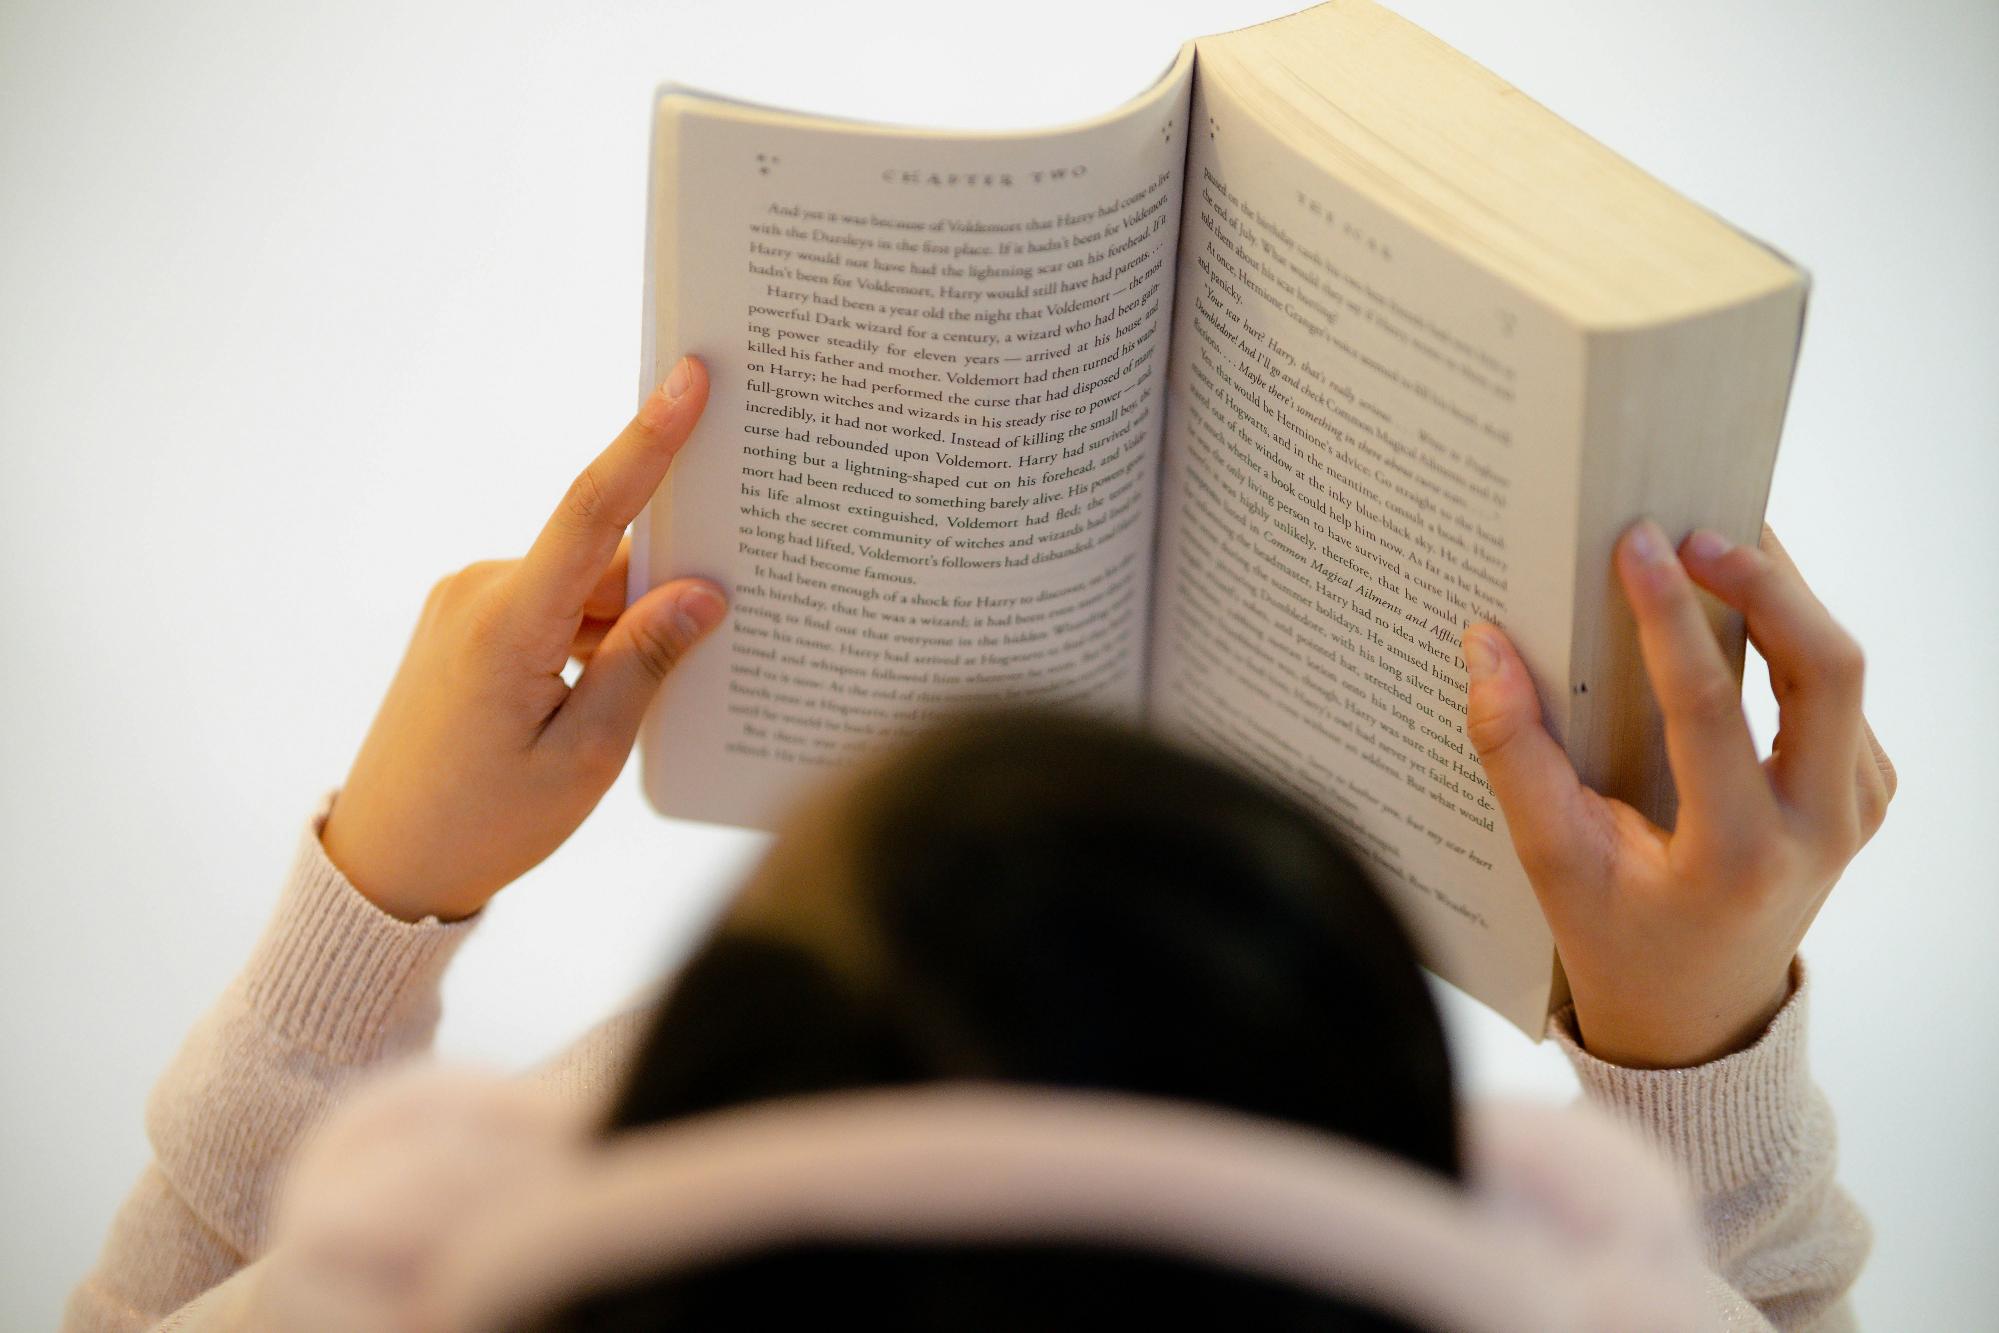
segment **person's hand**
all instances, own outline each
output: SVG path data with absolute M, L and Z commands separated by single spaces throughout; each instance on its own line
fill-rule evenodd
M 621 771 L 656 687 L 677 662 L 727 611 L 722 591 L 710 581 L 685 577 L 660 585 L 626 608 L 624 531 L 656 489 L 704 409 L 709 385 L 701 363 L 687 357 L 649 397 L 623 432 L 577 477 L 523 560 L 475 563 L 436 584 L 424 606 L 411 644 L 321 834 L 327 856 L 366 897 L 396 917 L 456 919 L 474 914 L 500 889 L 553 852 L 578 827 Z M 572 656 L 587 663 L 572 689 L 561 674 Z
M 1810 923 L 1848 862 L 1879 827 L 1897 783 L 1893 769 L 1862 715 L 1862 657 L 1853 640 L 1834 623 L 1767 528 L 1759 550 L 1698 530 L 1675 552 L 1649 519 L 1630 529 L 1618 543 L 1615 566 L 1637 622 L 1644 664 L 1660 705 L 1680 809 L 1674 830 L 1660 829 L 1629 806 L 1583 787 L 1562 750 L 1543 727 L 1536 693 L 1522 659 L 1496 626 L 1473 625 L 1463 639 L 1470 676 L 1467 729 L 1554 934 L 1585 1047 L 1601 1059 L 1624 1066 L 1663 1068 L 1703 1063 L 1753 1044 L 1789 995 L 1791 961 Z M 1759 763 L 1734 678 L 1703 612 L 1696 585 L 1744 614 L 1749 635 L 1768 665 L 1781 723 L 1769 758 Z

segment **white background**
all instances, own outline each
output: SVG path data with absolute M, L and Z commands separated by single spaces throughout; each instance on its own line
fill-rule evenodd
M 357 3 L 334 6 L 5 0 L 0 23 L 0 852 L 0 1327 L 47 1327 L 147 1152 L 139 1125 L 143 1094 L 185 1029 L 242 959 L 270 904 L 305 812 L 345 772 L 430 581 L 475 557 L 518 553 L 575 469 L 619 426 L 634 400 L 648 92 L 668 77 L 747 97 L 883 119 L 972 126 L 1044 123 L 1103 110 L 1149 82 L 1183 37 L 1281 14 L 1288 2 L 912 4 Z M 1831 900 L 1807 947 L 1817 969 L 1814 1059 L 1841 1118 L 1845 1178 L 1879 1229 L 1858 1305 L 1875 1328 L 1972 1328 L 1999 1302 L 1999 1161 L 1989 1120 L 1999 1097 L 1999 879 L 1993 859 L 1999 376 L 1992 327 L 1999 296 L 1999 7 L 1983 2 L 1400 0 L 1403 11 L 1683 191 L 1798 257 L 1817 280 L 1771 515 L 1815 585 L 1871 651 L 1870 714 L 1904 775 L 1892 820 Z M 656 820 L 627 776 L 570 846 L 500 899 L 450 975 L 445 1050 L 517 1064 L 550 1051 L 670 960 L 756 846 L 749 837 Z M 1571 1085 L 1559 1058 L 1455 999 L 1449 1007 L 1475 1086 L 1559 1096 Z

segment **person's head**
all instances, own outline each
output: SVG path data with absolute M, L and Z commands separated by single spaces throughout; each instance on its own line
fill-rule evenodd
M 712 938 L 688 962 L 660 1009 L 607 1127 L 609 1133 L 760 1099 L 869 1086 L 970 1079 L 1121 1090 L 1224 1105 L 1354 1138 L 1456 1178 L 1459 1142 L 1443 1031 L 1406 933 L 1341 841 L 1302 804 L 1223 765 L 1108 723 L 1065 714 L 1013 710 L 970 713 L 944 723 L 823 788 L 798 808 Z M 1045 1329 L 1180 1323 L 1252 1328 L 1385 1328 L 1397 1325 L 1256 1279 L 1106 1246 L 962 1246 L 800 1246 L 658 1279 L 579 1303 L 551 1326 L 579 1330 L 776 1326 L 802 1316 L 848 1311 L 874 1328 Z

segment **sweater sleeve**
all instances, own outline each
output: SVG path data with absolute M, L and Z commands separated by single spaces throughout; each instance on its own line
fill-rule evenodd
M 147 1100 L 146 1125 L 155 1156 L 115 1216 L 97 1263 L 71 1294 L 62 1326 L 66 1333 L 113 1333 L 146 1328 L 223 1281 L 262 1251 L 278 1175 L 299 1138 L 319 1122 L 353 1078 L 428 1048 L 438 1018 L 441 973 L 474 923 L 401 922 L 370 904 L 326 857 L 319 840 L 330 798 L 306 827 L 273 917 L 246 965 L 188 1036 Z
M 1583 1050 L 1572 1006 L 1551 1016 L 1550 1031 L 1575 1067 L 1587 1099 L 1630 1124 L 1662 1150 L 1695 1193 L 1717 1306 L 1728 1329 L 1837 1330 L 1855 1327 L 1847 1294 L 1872 1245 L 1869 1225 L 1835 1179 L 1836 1143 L 1831 1107 L 1809 1074 L 1806 1055 L 1808 981 L 1802 961 L 1794 963 L 1792 994 L 1755 1045 L 1702 1066 L 1643 1071 L 1609 1064 Z

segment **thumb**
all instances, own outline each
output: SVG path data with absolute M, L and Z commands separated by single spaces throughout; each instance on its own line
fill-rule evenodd
M 1466 721 L 1467 733 L 1505 818 L 1518 857 L 1537 887 L 1544 876 L 1559 876 L 1575 865 L 1580 849 L 1579 831 L 1585 827 L 1582 807 L 1589 794 L 1581 785 L 1565 752 L 1543 726 L 1539 698 L 1525 664 L 1505 634 L 1492 624 L 1475 624 L 1465 631 L 1463 648 L 1470 679 Z
M 729 607 L 720 587 L 706 579 L 682 578 L 658 586 L 625 609 L 608 631 L 548 729 L 556 743 L 591 748 L 614 745 L 621 755 L 628 751 L 658 687 L 696 642 L 721 622 Z

